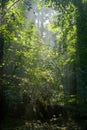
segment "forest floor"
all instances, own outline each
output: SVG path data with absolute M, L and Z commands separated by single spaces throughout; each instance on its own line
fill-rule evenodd
M 76 121 L 73 119 L 71 119 L 71 118 L 67 120 L 60 118 L 56 119 L 58 118 L 53 118 L 49 121 L 47 121 L 41 122 L 40 120 L 34 121 L 35 120 L 31 121 L 26 120 L 22 119 L 24 120 L 21 119 L 7 118 L 6 118 L 2 121 L 1 129 L 0 130 L 87 130 L 87 120 L 82 120 Z

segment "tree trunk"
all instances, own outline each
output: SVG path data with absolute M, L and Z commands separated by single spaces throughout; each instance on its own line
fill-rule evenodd
M 4 104 L 4 95 L 3 88 L 4 90 L 3 86 L 4 88 L 3 81 L 3 55 L 4 43 L 4 39 L 2 30 L 0 30 L 0 117 L 1 121 L 2 119 L 4 115 L 3 116 L 3 112 L 4 106 L 3 108 Z M 5 4 L 3 0 L 1 2 L 1 21 L 0 25 L 1 27 L 4 23 L 3 18 L 5 5 L 3 4 Z
M 81 108 L 80 109 L 81 112 L 87 116 L 87 108 L 86 110 L 87 106 L 87 2 L 84 2 L 83 4 L 82 0 L 76 1 L 77 0 L 73 0 L 74 5 L 76 6 L 78 10 L 77 25 L 77 69 L 76 67 L 77 73 L 77 90 L 78 104 L 79 104 Z

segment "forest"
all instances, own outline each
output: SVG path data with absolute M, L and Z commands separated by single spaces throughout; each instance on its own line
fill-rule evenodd
M 87 130 L 87 0 L 0 0 L 0 130 Z

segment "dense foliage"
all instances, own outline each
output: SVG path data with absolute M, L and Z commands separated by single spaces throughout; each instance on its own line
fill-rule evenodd
M 87 30 L 86 24 L 87 26 L 87 18 L 86 14 L 87 8 L 87 1 L 85 0 L 81 0 L 77 1 L 73 0 L 72 1 L 68 0 L 63 0 L 59 1 L 55 0 L 45 0 L 42 2 L 43 4 L 40 3 L 40 7 L 41 6 L 45 4 L 54 8 L 58 13 L 57 21 L 55 27 L 59 27 L 61 31 L 60 32 L 60 36 L 59 33 L 57 37 L 58 44 L 60 40 L 61 51 L 66 54 L 64 54 L 63 67 L 65 68 L 64 79 L 65 77 L 64 87 L 65 85 L 67 89 L 66 92 L 67 94 L 71 95 L 71 97 L 75 96 L 76 98 L 76 103 L 79 107 L 79 109 L 82 115 L 86 115 L 87 113 L 86 109 L 87 107 L 86 103 L 87 99 L 87 92 L 86 94 L 87 84 L 86 86 L 87 78 L 87 62 L 86 58 L 87 52 L 87 44 L 86 46 L 87 38 L 86 36 Z M 62 57 L 63 59 L 63 55 L 62 53 Z
M 81 118 L 81 120 L 87 118 L 87 64 L 87 47 L 86 43 L 87 37 L 86 38 L 87 28 L 87 0 L 81 0 L 77 1 L 73 0 L 40 0 L 38 3 L 38 0 L 30 1 L 28 0 L 4 0 L 6 1 L 1 0 L 0 3 L 0 57 L 0 105 L 0 112 L 2 123 L 3 130 L 4 130 L 3 122 L 11 120 L 10 118 L 17 119 L 21 119 L 21 122 L 28 120 L 24 125 L 18 126 L 17 130 L 18 129 L 36 129 L 36 127 L 42 129 L 58 129 L 63 129 L 65 124 L 65 129 L 70 129 L 69 123 L 73 125 L 72 129 L 80 129 L 80 128 L 75 121 Z M 38 11 L 42 8 L 47 8 L 55 10 L 56 14 L 53 18 L 53 20 L 45 25 L 44 30 L 41 30 L 41 28 L 36 27 L 34 22 L 31 22 L 31 18 L 27 19 L 26 13 L 27 15 L 32 9 L 35 1 L 37 2 Z M 53 35 L 55 40 L 52 46 L 49 38 L 49 43 L 45 42 L 46 40 L 43 35 L 42 37 L 38 32 L 42 33 L 43 32 L 46 36 L 48 32 Z M 87 120 L 84 120 L 84 124 L 82 124 L 84 130 L 86 129 Z M 33 122 L 33 120 L 37 120 L 37 123 Z M 37 12 L 33 12 L 33 13 L 37 15 Z M 58 128 L 56 124 L 60 125 Z M 12 122 L 10 123 L 14 126 Z M 9 125 L 9 123 L 5 126 Z M 44 123 L 47 122 L 47 124 Z

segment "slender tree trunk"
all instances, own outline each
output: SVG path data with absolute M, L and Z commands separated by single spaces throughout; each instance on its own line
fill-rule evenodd
M 2 121 L 3 115 L 3 111 L 4 107 L 3 109 L 4 103 L 4 95 L 3 88 L 4 90 L 3 86 L 4 88 L 3 83 L 3 55 L 4 43 L 4 39 L 2 30 L 0 30 L 0 118 Z M 2 0 L 1 3 L 1 18 L 0 25 L 1 27 L 4 23 L 3 19 L 4 9 L 5 5 L 4 7 L 4 1 Z

